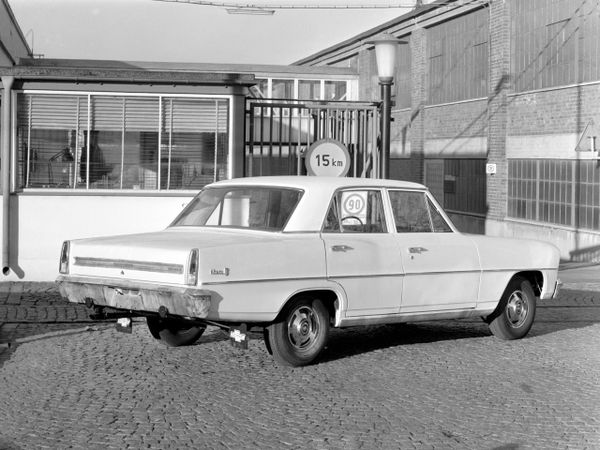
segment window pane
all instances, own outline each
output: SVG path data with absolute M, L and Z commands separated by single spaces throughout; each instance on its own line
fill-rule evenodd
M 431 216 L 432 223 L 434 232 L 452 232 L 452 229 L 440 213 L 428 198 L 428 205 Z
M 334 197 L 326 217 L 323 232 L 378 233 L 383 233 L 387 232 L 383 207 L 381 192 L 377 191 L 364 191 L 350 190 L 337 193 Z
M 163 102 L 162 138 L 161 145 L 161 189 L 179 189 L 196 190 L 203 187 L 207 184 L 227 177 L 228 131 L 229 106 L 226 100 L 207 99 L 165 98 Z
M 429 63 L 429 103 L 437 104 L 487 96 L 487 78 L 489 53 L 488 48 L 489 24 L 489 10 L 483 8 L 436 25 L 428 29 L 427 47 L 427 55 Z
M 32 188 L 72 188 L 76 180 L 76 168 L 77 150 L 81 143 L 81 136 L 77 131 L 82 123 L 87 123 L 87 97 L 71 95 L 58 96 L 48 95 L 33 95 L 19 93 L 17 99 L 17 145 L 18 179 L 19 187 Z
M 261 230 L 278 231 L 282 230 L 289 219 L 301 196 L 301 191 L 289 189 L 255 187 L 257 188 L 210 188 L 203 191 L 197 196 L 173 223 L 172 226 L 198 226 L 237 227 Z
M 294 80 L 280 80 L 272 79 L 272 94 L 271 98 L 282 99 L 294 99 Z
M 321 100 L 320 89 L 320 85 L 321 85 L 320 81 L 311 81 L 299 80 L 299 91 L 298 98 L 305 100 Z
M 346 100 L 347 92 L 347 85 L 346 81 L 325 81 L 324 94 L 324 100 Z
M 405 233 L 406 232 L 432 232 L 432 228 L 429 215 L 425 194 L 421 192 L 401 191 L 390 191 L 390 199 L 392 204 L 392 208 L 395 220 L 397 232 Z

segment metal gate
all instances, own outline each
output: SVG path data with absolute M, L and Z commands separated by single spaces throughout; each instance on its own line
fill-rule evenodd
M 351 102 L 300 101 L 267 99 L 248 99 L 246 105 L 245 176 L 286 175 L 300 175 L 306 173 L 303 158 L 305 152 L 313 142 L 327 138 L 337 140 L 346 146 L 350 154 L 351 164 L 348 176 L 363 177 L 378 177 L 378 150 L 377 139 L 379 127 L 379 112 L 377 103 Z

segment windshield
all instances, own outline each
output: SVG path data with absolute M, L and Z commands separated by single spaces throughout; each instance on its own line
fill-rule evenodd
M 170 226 L 197 226 L 230 227 L 274 231 L 281 231 L 287 222 L 301 197 L 302 191 L 298 190 L 272 187 L 215 187 L 205 189 L 198 194 L 174 221 Z

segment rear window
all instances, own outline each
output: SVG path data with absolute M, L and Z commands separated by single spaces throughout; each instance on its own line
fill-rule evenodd
M 293 189 L 269 187 L 215 187 L 202 190 L 173 222 L 170 226 L 201 226 L 254 229 L 258 230 L 277 231 L 283 230 L 302 196 L 302 191 Z

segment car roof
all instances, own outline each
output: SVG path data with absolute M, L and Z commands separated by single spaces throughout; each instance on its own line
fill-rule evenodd
M 391 180 L 364 178 L 332 177 L 302 176 L 263 176 L 234 179 L 221 181 L 207 186 L 223 186 L 271 186 L 282 188 L 300 189 L 304 192 L 297 206 L 285 227 L 284 232 L 297 232 L 318 231 L 322 228 L 323 221 L 329 207 L 332 196 L 338 189 L 351 188 L 384 188 L 418 190 L 425 191 L 425 186 L 415 183 Z
M 328 177 L 308 176 L 303 175 L 299 176 L 264 176 L 239 178 L 220 181 L 212 185 L 247 185 L 276 186 L 303 189 L 322 189 L 327 190 L 351 187 L 383 187 L 413 189 L 427 189 L 421 184 L 411 182 L 385 179 L 342 177 Z

